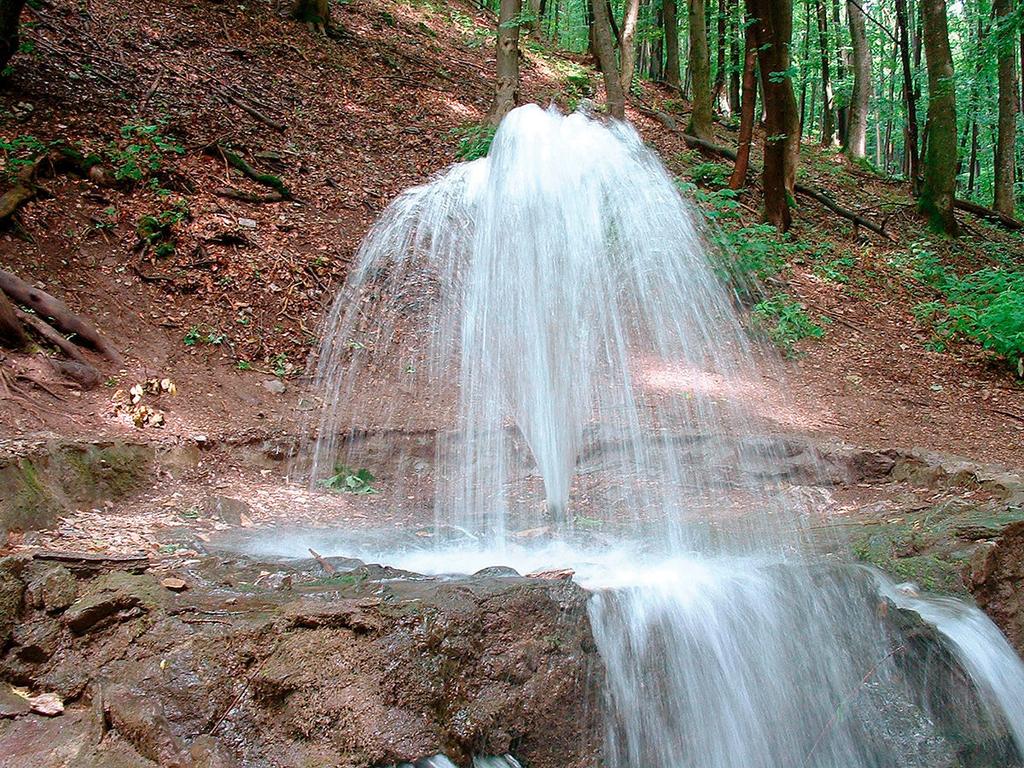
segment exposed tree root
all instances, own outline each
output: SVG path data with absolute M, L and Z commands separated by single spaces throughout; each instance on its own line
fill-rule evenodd
M 19 349 L 25 346 L 28 340 L 18 315 L 18 311 L 4 293 L 0 293 L 0 342 L 9 348 Z
M 75 335 L 85 345 L 95 350 L 119 366 L 124 361 L 117 350 L 90 322 L 73 312 L 59 299 L 27 283 L 11 273 L 0 270 L 0 289 L 14 301 L 30 308 L 42 318 L 51 318 L 55 326 L 66 333 Z
M 231 187 L 220 187 L 214 190 L 214 194 L 218 196 L 243 202 L 255 204 L 265 204 L 285 201 L 287 198 L 280 193 L 275 191 L 263 196 L 245 192 Z
M 229 166 L 240 171 L 246 176 L 257 183 L 272 188 L 279 195 L 281 200 L 292 200 L 292 194 L 282 179 L 274 174 L 262 173 L 255 169 L 240 155 L 218 144 L 214 144 L 206 148 L 206 154 L 223 159 Z M 264 200 L 251 195 L 252 199 L 241 197 L 244 193 L 224 187 L 217 190 L 218 195 L 239 199 L 249 202 L 271 202 L 274 200 Z

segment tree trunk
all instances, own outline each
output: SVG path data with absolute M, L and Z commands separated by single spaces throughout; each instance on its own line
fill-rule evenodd
M 823 0 L 815 0 L 817 20 L 818 38 L 821 66 L 822 98 L 822 131 L 821 142 L 822 146 L 832 146 L 836 144 L 836 130 L 834 100 L 830 74 L 827 17 L 827 13 Z
M 1018 110 L 1016 72 L 1016 30 L 1008 23 L 1013 12 L 1013 0 L 995 0 L 994 11 L 997 18 L 998 54 L 998 133 L 995 152 L 994 209 L 1007 216 L 1013 217 L 1015 212 L 1015 198 L 1014 194 L 1016 121 Z
M 677 4 L 675 0 L 663 0 L 663 19 L 664 37 L 666 50 L 665 77 L 666 83 L 676 91 L 680 90 L 680 67 Z
M 752 141 L 757 93 L 757 46 L 756 33 L 753 26 L 747 26 L 745 34 L 745 50 L 743 70 L 741 112 L 737 156 L 734 169 L 729 181 L 729 188 L 736 190 L 745 186 L 749 165 L 749 158 Z
M 690 41 L 689 50 L 689 68 L 691 75 L 693 92 L 692 107 L 690 120 L 686 132 L 705 140 L 712 139 L 712 126 L 713 116 L 711 98 L 710 63 L 705 16 L 705 0 L 688 0 Z
M 295 0 L 291 12 L 292 18 L 306 23 L 326 31 L 330 26 L 330 9 L 328 0 Z
M 917 100 L 911 67 L 906 0 L 895 0 L 895 5 L 897 20 L 897 30 L 903 76 L 903 90 L 906 107 L 905 153 L 907 160 L 907 169 L 913 195 L 917 196 L 920 192 L 920 174 L 918 148 L 918 129 L 916 109 Z
M 626 0 L 621 31 L 620 46 L 620 81 L 623 92 L 628 94 L 631 90 L 636 58 L 636 52 L 635 37 L 639 12 L 640 0 Z
M 541 39 L 543 9 L 542 0 L 529 0 L 529 7 L 532 18 L 529 24 L 530 34 L 536 41 Z
M 518 47 L 520 31 L 519 25 L 514 22 L 521 12 L 521 0 L 501 0 L 499 11 L 496 52 L 496 83 L 495 96 L 487 121 L 492 125 L 497 125 L 507 113 L 519 104 L 519 52 Z
M 741 74 L 740 49 L 738 41 L 737 16 L 736 12 L 737 0 L 729 0 L 729 51 L 730 61 L 729 84 L 729 101 L 731 113 L 739 112 L 741 108 L 740 83 Z
M 976 120 L 971 120 L 971 146 L 968 164 L 968 177 L 967 194 L 968 198 L 972 197 L 975 188 L 978 166 L 978 124 Z
M 800 129 L 796 102 L 790 74 L 790 46 L 792 34 L 792 4 L 790 0 L 747 0 L 748 15 L 756 20 L 754 25 L 758 46 L 758 61 L 764 93 L 766 128 L 764 147 L 764 166 L 762 179 L 766 220 L 782 231 L 788 230 L 792 222 L 790 204 L 795 196 L 796 173 L 799 157 L 799 137 Z
M 837 135 L 840 144 L 845 144 L 848 128 L 848 105 L 844 104 L 835 110 L 836 118 Z M 837 52 L 836 76 L 839 82 L 844 81 L 850 64 L 849 57 L 849 52 L 845 47 L 840 45 Z M 837 32 L 842 29 L 841 0 L 832 0 L 833 22 L 833 27 Z
M 0 70 L 4 70 L 13 54 L 18 50 L 19 40 L 19 26 L 20 16 L 26 0 L 0 0 Z
M 867 41 L 865 17 L 858 0 L 847 0 L 847 13 L 852 41 L 854 80 L 849 109 L 847 125 L 846 153 L 850 159 L 864 159 L 866 155 L 866 142 L 869 101 L 869 93 L 871 85 L 871 56 Z
M 716 62 L 716 70 L 713 88 L 712 101 L 715 109 L 722 115 L 730 115 L 730 110 L 726 88 L 726 52 L 727 48 L 726 35 L 726 0 L 718 0 L 717 9 Z
M 957 160 L 956 111 L 954 73 L 949 41 L 945 0 L 921 0 L 923 31 L 929 85 L 928 128 L 927 152 L 924 171 L 924 178 L 918 209 L 928 218 L 933 230 L 956 236 L 958 229 L 954 213 L 954 195 Z
M 605 0 L 591 0 L 591 8 L 593 13 L 592 38 L 596 56 L 603 75 L 606 93 L 606 100 L 609 113 L 617 119 L 624 119 L 625 95 L 621 85 L 620 75 L 616 61 L 608 6 Z

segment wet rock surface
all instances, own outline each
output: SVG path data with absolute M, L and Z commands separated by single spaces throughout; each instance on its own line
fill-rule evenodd
M 584 591 L 572 582 L 493 575 L 433 580 L 380 566 L 351 563 L 353 570 L 328 574 L 317 561 L 263 562 L 237 557 L 205 559 L 178 575 L 189 587 L 176 593 L 159 584 L 166 574 L 113 572 L 75 575 L 63 567 L 22 557 L 0 561 L 0 627 L 7 626 L 0 662 L 0 766 L 288 766 L 303 765 L 370 766 L 410 762 L 442 753 L 462 765 L 473 756 L 511 753 L 530 766 L 558 768 L 593 765 L 601 745 L 601 666 L 591 639 Z M 26 712 L 24 697 L 9 693 L 12 683 L 34 694 L 53 693 L 68 709 L 52 719 Z
M 1016 522 L 1003 528 L 999 536 L 977 549 L 969 564 L 968 575 L 971 591 L 978 604 L 995 622 L 1019 651 L 1024 651 L 1024 558 L 1024 522 Z

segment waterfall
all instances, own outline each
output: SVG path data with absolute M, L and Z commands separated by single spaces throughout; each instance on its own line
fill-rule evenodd
M 815 557 L 804 541 L 813 509 L 783 491 L 779 442 L 763 437 L 776 431 L 786 406 L 758 372 L 765 366 L 743 327 L 740 310 L 709 259 L 700 217 L 631 125 L 527 105 L 509 113 L 498 129 L 488 156 L 453 168 L 394 200 L 368 236 L 331 311 L 318 362 L 317 390 L 323 399 L 312 463 L 313 480 L 329 476 L 337 463 L 358 464 L 342 437 L 362 429 L 431 436 L 433 462 L 397 461 L 391 505 L 431 503 L 436 522 L 432 548 L 389 553 L 390 561 L 423 572 L 471 572 L 482 564 L 571 566 L 592 594 L 589 614 L 607 673 L 607 765 L 613 768 L 889 768 L 1018 764 L 1024 743 L 1024 668 L 990 621 L 964 604 L 913 598 L 855 565 Z

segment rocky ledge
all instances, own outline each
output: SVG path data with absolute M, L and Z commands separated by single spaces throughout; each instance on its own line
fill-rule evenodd
M 463 765 L 473 756 L 512 753 L 534 768 L 571 768 L 594 764 L 601 740 L 599 693 L 603 672 L 591 639 L 585 592 L 569 580 L 486 574 L 457 579 L 426 579 L 375 565 L 344 572 L 314 560 L 271 565 L 244 559 L 207 558 L 197 569 L 170 577 L 124 570 L 125 564 L 94 559 L 56 561 L 44 555 L 0 558 L 0 764 L 12 766 L 162 766 L 188 768 L 223 766 L 371 766 L 410 762 L 442 752 Z

